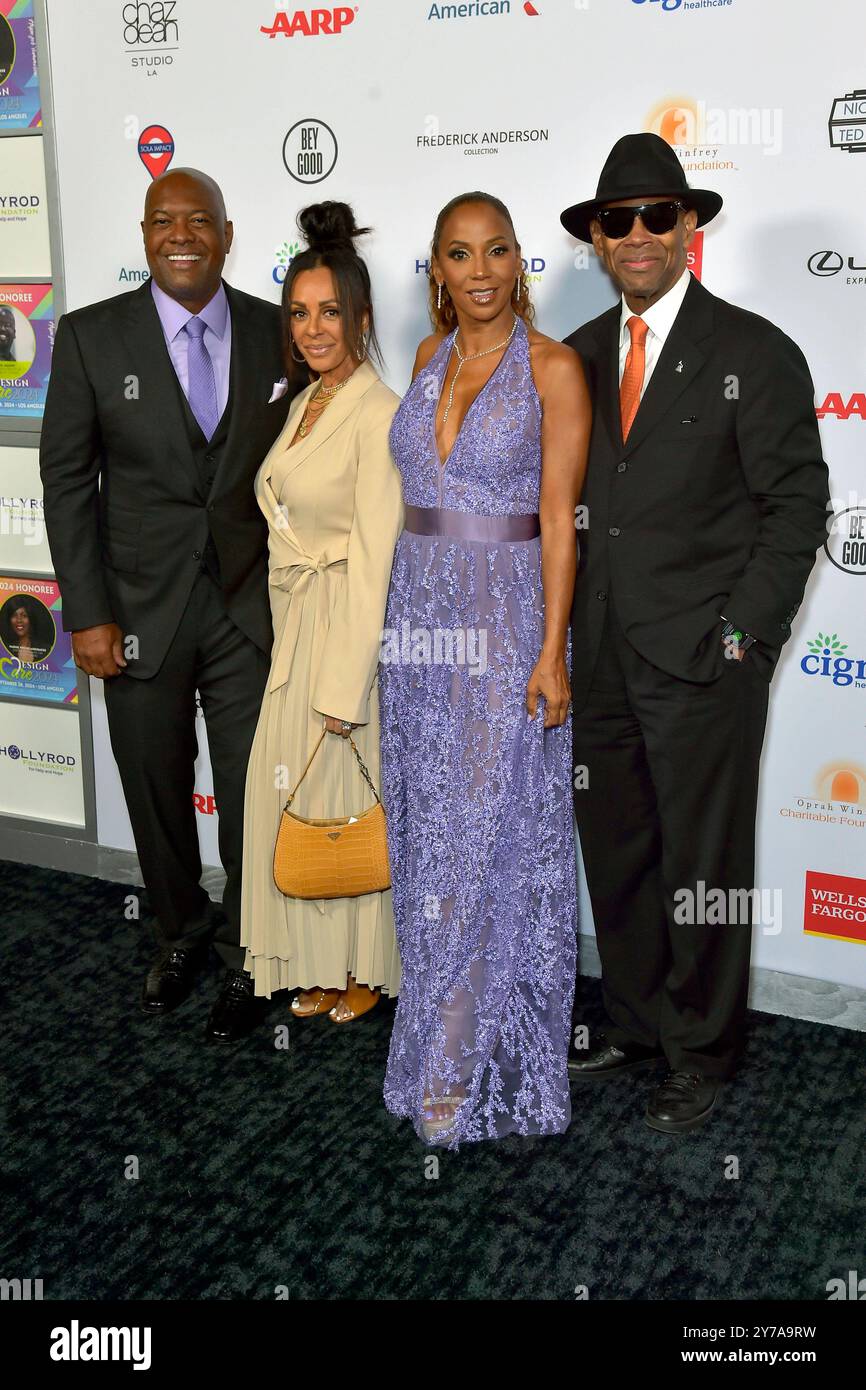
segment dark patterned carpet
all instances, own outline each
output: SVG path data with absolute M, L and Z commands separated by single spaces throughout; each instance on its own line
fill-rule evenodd
M 138 1013 L 138 992 L 152 952 L 149 927 L 123 918 L 127 886 L 0 862 L 4 945 L 4 1176 L 14 1195 L 0 1234 L 0 1273 L 43 1280 L 45 1299 L 274 1299 L 281 1285 L 291 1298 L 573 1300 L 580 1285 L 592 1299 L 826 1299 L 826 1281 L 866 1267 L 863 1171 L 866 1148 L 866 1047 L 862 1033 L 752 1014 L 748 1050 L 737 1083 L 727 1087 L 707 1128 L 675 1139 L 649 1131 L 641 1118 L 650 1081 L 644 1075 L 574 1090 L 574 1123 L 564 1137 L 471 1146 L 438 1157 L 438 1177 L 428 1176 L 432 1157 L 408 1126 L 385 1113 L 380 1093 L 392 1016 L 387 1005 L 361 1023 L 338 1030 L 326 1018 L 302 1023 L 288 1017 L 286 996 L 275 997 L 260 1031 L 232 1050 L 205 1045 L 202 1031 L 219 978 L 216 960 L 192 997 L 171 1017 L 153 1021 Z M 591 1024 L 601 1018 L 598 983 L 582 979 L 577 1012 Z M 290 1048 L 275 1048 L 274 1027 L 289 1026 Z M 137 1158 L 138 1178 L 124 1176 Z

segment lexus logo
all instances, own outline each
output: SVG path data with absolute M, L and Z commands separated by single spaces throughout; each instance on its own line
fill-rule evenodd
M 816 276 L 829 276 L 837 274 L 843 267 L 843 257 L 835 251 L 822 251 L 812 254 L 807 263 L 809 271 Z
M 844 257 L 836 251 L 824 250 L 813 254 L 807 261 L 807 266 L 811 274 L 821 277 L 834 276 L 847 267 L 848 271 L 862 274 L 866 269 L 866 265 L 861 266 L 856 264 L 853 256 Z M 849 279 L 848 283 L 863 283 L 862 280 L 854 282 Z

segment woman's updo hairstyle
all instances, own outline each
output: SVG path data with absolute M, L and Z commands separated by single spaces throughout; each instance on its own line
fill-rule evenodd
M 343 330 L 348 350 L 358 364 L 370 355 L 381 367 L 382 359 L 374 322 L 370 276 L 366 264 L 355 249 L 355 239 L 370 232 L 371 228 L 357 226 L 352 208 L 344 202 L 326 201 L 303 208 L 297 218 L 297 225 L 308 246 L 291 261 L 284 281 L 281 301 L 285 355 L 293 368 L 296 360 L 292 357 L 291 308 L 294 281 L 301 272 L 324 267 L 331 271 L 343 322 Z M 368 320 L 367 333 L 361 331 L 365 315 Z
M 511 215 L 506 205 L 496 196 L 476 190 L 453 197 L 440 211 L 436 221 L 431 247 L 431 263 L 428 277 L 429 285 L 428 305 L 431 322 L 436 332 L 447 333 L 457 325 L 456 311 L 447 288 L 443 283 L 440 306 L 439 290 L 432 267 L 432 255 L 440 260 L 440 246 L 444 226 L 451 212 L 464 205 L 472 203 L 482 203 L 494 209 L 508 225 L 514 242 L 518 244 Z M 526 271 L 522 267 L 512 290 L 511 305 L 515 313 L 529 325 L 534 323 L 535 313 L 530 294 Z

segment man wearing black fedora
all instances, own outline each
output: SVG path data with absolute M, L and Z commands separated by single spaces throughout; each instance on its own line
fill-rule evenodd
M 689 188 L 675 152 L 655 134 L 633 134 L 620 138 L 607 158 L 595 197 L 566 209 L 560 219 L 571 235 L 591 243 L 622 296 L 618 304 L 565 339 L 582 357 L 593 398 L 594 422 L 583 502 L 589 510 L 573 609 L 573 687 L 576 814 L 599 947 L 607 1025 L 568 1061 L 574 1078 L 599 1081 L 666 1062 L 670 1072 L 651 1094 L 645 1118 L 653 1129 L 679 1134 L 706 1121 L 742 1047 L 749 976 L 758 777 L 771 677 L 825 532 L 829 477 L 821 453 L 810 372 L 799 348 L 771 322 L 713 296 L 686 268 L 694 233 L 722 208 L 719 194 Z

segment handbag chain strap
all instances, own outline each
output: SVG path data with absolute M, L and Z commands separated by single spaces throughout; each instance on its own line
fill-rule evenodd
M 296 793 L 328 731 L 325 727 L 320 737 L 314 748 L 302 773 L 289 796 L 284 809 L 288 810 L 294 798 Z M 381 804 L 379 795 L 371 779 L 368 769 L 361 758 L 354 740 L 349 734 L 348 738 L 364 778 L 373 794 L 377 803 Z

